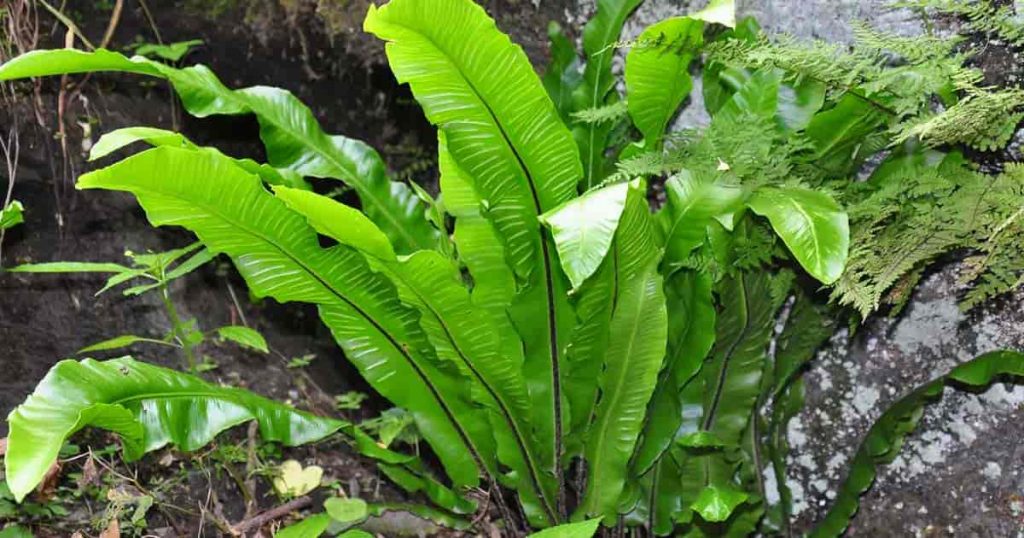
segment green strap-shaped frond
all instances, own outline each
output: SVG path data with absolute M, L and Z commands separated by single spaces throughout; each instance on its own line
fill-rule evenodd
M 385 166 L 376 151 L 361 141 L 324 133 L 310 109 L 291 93 L 283 89 L 259 86 L 236 90 L 229 89 L 204 65 L 179 69 L 139 56 L 128 58 L 118 53 L 102 49 L 91 52 L 68 49 L 31 51 L 0 66 L 0 80 L 5 80 L 63 74 L 108 71 L 128 72 L 163 78 L 171 82 L 187 111 L 195 116 L 255 114 L 270 165 L 306 176 L 339 179 L 354 189 L 360 198 L 364 212 L 385 231 L 400 253 L 435 248 L 438 234 L 424 218 L 424 205 L 407 186 L 390 180 Z
M 617 281 L 615 306 L 608 329 L 609 334 L 603 372 L 599 376 L 600 396 L 588 434 L 584 452 L 588 466 L 586 492 L 577 514 L 604 518 L 608 524 L 616 519 L 619 498 L 628 477 L 629 463 L 642 430 L 648 403 L 653 393 L 665 355 L 668 326 L 667 313 L 662 276 L 656 271 L 660 255 L 653 220 L 648 210 L 644 188 L 639 185 L 631 188 L 615 240 Z
M 642 0 L 598 0 L 596 13 L 585 26 L 583 32 L 583 46 L 586 57 L 586 63 L 582 79 L 575 91 L 573 100 L 576 112 L 595 109 L 619 102 L 620 96 L 613 90 L 616 82 L 612 72 L 612 64 L 623 27 L 628 17 L 640 4 Z M 584 170 L 584 191 L 597 185 L 605 178 L 610 167 L 605 151 L 613 127 L 613 123 L 587 123 L 575 126 L 573 133 L 579 148 Z
M 916 389 L 889 407 L 872 426 L 855 454 L 845 481 L 839 490 L 835 501 L 826 516 L 810 534 L 812 538 L 837 537 L 842 536 L 859 507 L 859 499 L 870 487 L 874 480 L 879 466 L 892 462 L 898 454 L 906 437 L 915 430 L 926 406 L 940 399 L 946 386 L 965 387 L 970 390 L 984 389 L 999 381 L 1009 379 L 1019 382 L 1024 378 L 1024 353 L 1013 351 L 997 351 L 982 355 L 955 368 L 948 373 Z
M 430 121 L 444 132 L 448 152 L 480 197 L 484 217 L 489 219 L 505 247 L 505 256 L 520 282 L 522 291 L 515 299 L 511 316 L 526 347 L 524 369 L 532 401 L 532 423 L 544 451 L 545 471 L 555 477 L 559 465 L 562 433 L 561 356 L 574 320 L 565 292 L 567 286 L 559 270 L 557 257 L 537 217 L 574 197 L 582 172 L 575 143 L 522 50 L 501 33 L 483 9 L 470 0 L 394 0 L 381 8 L 371 7 L 363 27 L 386 41 L 388 60 L 399 82 L 408 83 Z
M 469 388 L 473 399 L 487 407 L 490 422 L 481 417 L 476 427 L 485 428 L 489 423 L 492 428 L 477 437 L 488 437 L 489 432 L 497 441 L 497 458 L 515 471 L 519 489 L 527 509 L 549 523 L 555 518 L 554 505 L 550 497 L 552 482 L 547 475 L 541 474 L 529 421 L 529 400 L 520 357 L 502 354 L 502 336 L 482 308 L 474 304 L 455 266 L 438 252 L 423 251 L 400 260 L 368 243 L 365 238 L 381 235 L 364 216 L 329 198 L 308 191 L 279 187 L 274 192 L 293 209 L 304 216 L 316 230 L 342 243 L 364 251 L 370 258 L 370 267 L 386 275 L 396 285 L 400 299 L 420 312 L 420 324 L 440 358 L 453 364 L 470 383 Z M 493 451 L 481 454 L 493 474 L 495 455 Z
M 466 403 L 468 392 L 457 376 L 441 368 L 433 349 L 417 323 L 417 313 L 401 304 L 392 284 L 381 275 L 371 271 L 363 255 L 344 245 L 326 249 L 319 246 L 315 233 L 302 218 L 265 190 L 258 178 L 240 168 L 231 160 L 210 152 L 165 147 L 152 149 L 79 178 L 78 188 L 101 188 L 135 193 L 153 225 L 180 225 L 196 233 L 209 250 L 229 255 L 255 295 L 271 297 L 282 302 L 296 301 L 317 304 L 322 318 L 348 356 L 373 387 L 396 404 L 409 410 L 456 484 L 477 484 L 481 457 L 467 425 L 477 423 L 476 411 Z
M 24 403 L 16 408 L 8 418 L 10 430 L 5 458 L 6 480 L 16 500 L 21 500 L 37 486 L 55 461 L 65 440 L 80 429 L 91 426 L 109 430 L 121 436 L 127 461 L 137 460 L 145 453 L 169 444 L 186 451 L 195 450 L 207 444 L 221 431 L 250 420 L 257 420 L 263 439 L 293 446 L 319 440 L 345 426 L 344 422 L 308 414 L 241 389 L 217 386 L 191 375 L 143 363 L 126 357 L 107 361 L 84 360 L 80 362 L 65 360 L 54 366 Z

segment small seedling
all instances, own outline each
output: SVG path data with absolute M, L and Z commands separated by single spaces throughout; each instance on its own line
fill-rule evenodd
M 265 339 L 256 331 L 248 327 L 231 325 L 205 332 L 199 328 L 197 320 L 182 318 L 170 292 L 170 285 L 173 281 L 186 276 L 214 259 L 214 254 L 197 242 L 185 247 L 165 252 L 136 253 L 130 250 L 125 250 L 125 256 L 132 264 L 81 262 L 59 262 L 24 264 L 11 268 L 10 272 L 39 273 L 112 273 L 96 296 L 119 286 L 126 285 L 121 294 L 130 297 L 155 292 L 160 298 L 172 329 L 160 338 L 155 338 L 130 334 L 113 337 L 82 348 L 78 353 L 86 353 L 119 349 L 136 344 L 148 344 L 172 347 L 180 350 L 190 372 L 206 372 L 217 368 L 218 364 L 208 357 L 197 363 L 197 348 L 213 335 L 220 341 L 230 341 L 243 347 L 266 353 L 268 349 Z
M 286 365 L 287 368 L 292 369 L 300 369 L 309 366 L 316 357 L 316 355 L 312 354 L 307 354 L 300 357 L 294 357 L 290 359 Z
M 338 410 L 352 410 L 359 409 L 368 397 L 365 393 L 354 391 L 350 391 L 335 397 L 335 405 Z

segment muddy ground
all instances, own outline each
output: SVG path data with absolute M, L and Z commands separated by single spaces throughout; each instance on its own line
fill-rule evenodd
M 380 150 L 393 169 L 431 187 L 434 135 L 404 88 L 398 88 L 384 64 L 381 45 L 359 31 L 366 0 L 151 0 L 152 25 L 137 2 L 129 0 L 111 43 L 116 49 L 141 40 L 171 42 L 199 38 L 207 42 L 186 61 L 207 64 L 230 86 L 263 84 L 286 87 L 310 105 L 327 131 L 361 138 Z M 255 122 L 247 118 L 196 119 L 181 115 L 164 85 L 124 76 L 93 76 L 68 103 L 66 155 L 57 134 L 57 80 L 42 83 L 38 123 L 32 101 L 0 110 L 0 132 L 17 123 L 22 146 L 14 193 L 27 207 L 26 223 L 6 235 L 1 264 L 60 260 L 123 261 L 123 251 L 167 250 L 188 244 L 190 237 L 175 230 L 152 230 L 130 196 L 106 192 L 76 192 L 73 177 L 92 166 L 83 162 L 83 138 L 94 141 L 101 133 L 132 124 L 178 128 L 198 143 L 216 145 L 232 155 L 262 157 Z M 1005 298 L 966 316 L 956 308 L 955 261 L 931 275 L 900 319 L 874 321 L 853 336 L 841 332 L 821 355 L 810 373 L 808 406 L 790 430 L 792 479 L 800 523 L 805 526 L 823 513 L 861 436 L 889 402 L 975 353 L 999 347 L 1024 347 L 1023 295 Z M 868 497 L 849 534 L 853 536 L 1018 536 L 1024 529 L 1024 478 L 1017 471 L 1024 431 L 1024 390 L 1000 385 L 981 395 L 954 394 L 926 413 L 923 430 L 911 437 L 905 455 L 880 476 L 878 487 Z M 202 350 L 220 365 L 205 376 L 330 413 L 330 397 L 351 390 L 368 391 L 308 307 L 246 301 L 242 282 L 223 262 L 177 283 L 174 292 L 183 314 L 209 328 L 245 320 L 263 333 L 277 353 L 268 356 L 210 344 Z M 127 299 L 114 292 L 95 297 L 103 278 L 1 274 L 0 283 L 0 414 L 21 402 L 52 364 L 90 343 L 119 334 L 162 335 L 169 325 L 157 298 Z M 919 21 L 905 13 L 883 10 L 881 0 L 742 0 L 741 11 L 758 16 L 767 29 L 832 40 L 850 38 L 849 23 L 858 17 L 902 33 L 920 32 Z M 540 66 L 546 59 L 546 22 L 556 19 L 575 33 L 593 8 L 586 0 L 491 1 L 485 6 Z M 316 461 L 348 488 L 395 501 L 396 493 L 379 484 L 373 467 L 340 446 L 287 452 L 306 463 Z M 245 506 L 227 480 L 190 467 L 178 493 L 179 503 L 212 510 L 219 504 L 225 520 L 234 522 L 245 516 Z M 110 1 L 71 0 L 67 10 L 88 37 L 98 41 L 110 19 Z M 649 0 L 627 27 L 627 38 L 657 19 L 688 11 L 690 1 Z M 61 46 L 63 29 L 42 12 L 41 46 Z M 181 357 L 140 346 L 131 351 L 144 360 L 179 366 Z M 993 58 L 990 72 L 1005 74 L 1021 70 L 1017 56 L 1004 54 Z M 304 371 L 285 368 L 285 358 L 315 354 L 317 358 Z M 386 405 L 373 399 L 351 419 L 374 415 Z M 682 115 L 680 124 L 701 124 L 701 115 Z M 264 492 L 258 503 L 265 509 L 276 502 Z M 236 308 L 230 290 L 243 294 Z M 78 122 L 90 124 L 86 134 Z

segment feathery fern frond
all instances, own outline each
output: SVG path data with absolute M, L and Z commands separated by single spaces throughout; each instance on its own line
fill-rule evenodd
M 917 64 L 946 58 L 955 55 L 957 48 L 965 39 L 960 36 L 944 36 L 924 35 L 906 36 L 896 35 L 880 31 L 861 21 L 855 21 L 851 24 L 856 45 L 859 50 L 893 55 L 898 59 L 910 64 Z
M 980 247 L 980 254 L 966 260 L 967 270 L 960 281 L 972 284 L 961 304 L 962 309 L 969 310 L 992 298 L 1012 291 L 1024 285 L 1024 209 L 1024 164 L 1011 164 L 993 183 L 994 196 L 1001 202 L 989 219 L 989 227 L 985 230 L 987 234 Z
M 616 173 L 609 177 L 610 182 L 627 180 L 639 176 L 659 176 L 686 169 L 696 173 L 713 173 L 727 171 L 735 175 L 748 185 L 779 184 L 794 178 L 794 168 L 799 162 L 798 155 L 811 147 L 797 132 L 782 136 L 773 121 L 750 114 L 742 114 L 735 119 L 715 120 L 703 131 L 685 130 L 671 133 L 666 137 L 664 150 L 642 153 L 618 162 Z
M 786 34 L 772 39 L 762 36 L 758 41 L 724 40 L 707 46 L 708 56 L 718 62 L 743 67 L 781 69 L 794 78 L 803 77 L 822 82 L 835 92 L 855 91 L 897 118 L 915 114 L 930 103 L 933 96 L 947 92 L 952 82 L 957 89 L 974 86 L 982 77 L 977 70 L 963 66 L 968 54 L 952 54 L 953 40 L 942 40 L 923 37 L 914 39 L 892 36 L 861 27 L 856 36 L 865 42 L 857 42 L 851 50 L 838 44 L 821 41 L 804 42 Z
M 904 37 L 887 34 L 870 28 L 863 24 L 854 24 L 856 43 L 851 49 L 836 44 L 819 41 L 807 43 L 786 35 L 773 39 L 762 37 L 758 41 L 726 40 L 708 46 L 709 56 L 717 61 L 736 66 L 783 69 L 793 79 L 806 78 L 823 82 L 835 93 L 852 93 L 888 114 L 886 137 L 893 146 L 917 138 L 934 147 L 961 144 L 988 152 L 1006 145 L 1024 114 L 1024 91 L 1017 89 L 999 89 L 984 86 L 982 71 L 964 64 L 974 52 L 959 50 L 963 38 L 927 36 Z
M 897 129 L 895 143 L 901 143 L 916 137 L 931 146 L 949 145 L 961 143 L 983 151 L 993 151 L 1004 147 L 1010 140 L 1024 115 L 1024 90 L 1016 89 L 993 91 L 986 91 L 971 89 L 963 99 L 943 112 L 931 115 L 923 115 L 916 119 L 901 125 Z
M 997 36 L 1017 46 L 1024 45 L 1024 24 L 1015 15 L 1012 2 L 1008 5 L 998 6 L 993 2 L 989 1 L 965 0 L 909 0 L 894 3 L 893 7 L 920 9 L 928 10 L 935 14 L 946 14 L 958 16 L 965 20 L 965 30 L 968 32 L 986 34 Z
M 1006 292 L 1020 285 L 1020 275 L 1024 274 L 1024 256 L 1019 253 L 1024 237 L 1024 225 L 1019 214 L 1024 204 L 1024 171 L 1017 165 L 995 179 L 957 164 L 946 164 L 934 168 L 914 167 L 870 181 L 875 183 L 872 192 L 849 205 L 854 244 L 847 269 L 832 291 L 832 298 L 842 304 L 854 307 L 864 316 L 886 304 L 898 307 L 906 301 L 920 277 L 925 266 L 942 254 L 961 248 L 981 248 L 983 256 L 971 258 L 964 282 L 975 282 L 976 288 L 969 291 L 962 307 L 971 308 L 987 298 Z
M 627 101 L 623 100 L 611 104 L 582 110 L 572 113 L 573 120 L 578 123 L 589 124 L 595 124 L 612 122 L 620 120 L 624 118 L 628 115 L 628 108 Z

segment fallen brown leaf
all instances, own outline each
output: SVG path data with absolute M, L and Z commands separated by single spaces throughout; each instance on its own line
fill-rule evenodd
M 59 460 L 53 463 L 44 476 L 36 490 L 36 495 L 39 500 L 43 502 L 49 501 L 55 494 L 59 482 L 62 466 Z
M 120 538 L 120 532 L 118 519 L 114 518 L 110 522 L 106 529 L 105 529 L 100 533 L 99 538 Z
M 100 475 L 98 467 L 92 457 L 89 457 L 86 461 L 82 468 L 82 473 L 77 483 L 78 487 L 82 490 L 91 485 L 100 485 Z
M 167 450 L 163 454 L 158 461 L 158 464 L 164 467 L 168 467 L 177 461 L 177 459 L 174 454 L 171 450 Z

